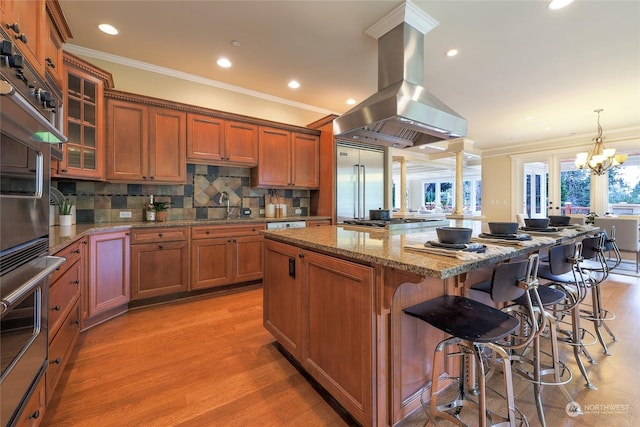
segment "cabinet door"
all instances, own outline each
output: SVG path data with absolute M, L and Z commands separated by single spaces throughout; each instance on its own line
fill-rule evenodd
M 314 135 L 301 134 L 297 133 L 292 133 L 292 184 L 297 187 L 314 189 L 319 187 L 319 137 Z
M 291 132 L 272 128 L 260 127 L 258 144 L 259 148 L 259 165 L 257 169 L 258 173 L 258 185 L 278 187 L 289 186 L 291 182 Z
M 45 378 L 41 378 L 36 387 L 32 395 L 25 405 L 23 412 L 13 425 L 16 427 L 36 427 L 40 425 L 41 421 L 44 417 L 46 407 Z
M 67 178 L 95 179 L 100 180 L 104 179 L 103 110 L 103 85 L 101 81 L 77 69 L 69 67 L 65 72 L 66 88 L 64 95 L 66 133 L 68 137 L 68 143 L 63 144 L 64 158 L 59 164 L 55 176 Z
M 232 121 L 226 121 L 225 140 L 226 160 L 233 163 L 254 166 L 258 164 L 258 127 L 252 124 Z
M 191 290 L 207 288 L 225 285 L 232 283 L 233 279 L 233 252 L 232 254 L 233 243 L 230 238 L 217 238 L 213 239 L 193 240 L 191 248 Z
M 154 181 L 186 183 L 186 113 L 164 108 L 150 107 L 149 112 L 150 129 L 149 134 L 149 178 Z
M 59 88 L 63 88 L 63 54 L 62 41 L 54 23 L 47 13 L 47 28 L 45 34 L 45 70 L 55 82 Z
M 372 391 L 371 376 L 374 339 L 373 271 L 371 267 L 361 265 L 312 252 L 304 251 L 304 283 L 302 287 L 303 324 L 305 333 L 302 337 L 305 341 L 301 347 L 301 362 L 304 368 L 322 385 L 352 414 L 364 425 L 371 425 Z
M 128 303 L 130 294 L 129 247 L 129 236 L 127 231 L 94 234 L 89 237 L 89 308 L 88 313 L 90 318 L 106 311 Z
M 187 160 L 200 161 L 222 161 L 225 155 L 224 151 L 225 131 L 225 121 L 221 119 L 208 116 L 188 113 L 187 118 Z
M 2 26 L 13 41 L 14 45 L 23 55 L 25 60 L 29 62 L 40 76 L 44 77 L 44 48 L 46 23 L 45 0 L 16 0 L 8 2 L 2 21 Z M 15 23 L 18 24 L 19 32 L 17 32 L 12 28 L 7 27 Z M 21 38 L 14 38 L 16 36 Z
M 121 101 L 107 99 L 107 157 L 106 162 L 107 166 L 106 175 L 107 180 L 139 181 L 148 179 L 148 160 L 149 156 L 148 137 L 148 108 L 144 105 Z
M 292 246 L 270 240 L 265 240 L 265 258 L 263 286 L 264 297 L 263 302 L 264 317 L 263 322 L 264 326 L 278 341 L 283 347 L 299 360 L 300 356 L 301 330 L 300 308 L 301 302 L 301 291 L 299 279 L 301 274 L 300 249 Z
M 235 248 L 235 266 L 234 283 L 239 283 L 254 280 L 259 280 L 263 278 L 263 266 L 264 240 L 264 236 L 243 236 L 234 238 Z
M 177 242 L 167 242 L 131 245 L 131 267 L 132 273 L 131 282 L 132 300 L 140 299 L 187 291 L 188 287 L 189 273 L 188 242 L 184 241 Z

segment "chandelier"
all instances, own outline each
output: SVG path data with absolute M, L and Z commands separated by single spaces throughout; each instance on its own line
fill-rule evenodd
M 613 167 L 618 166 L 625 162 L 628 156 L 625 154 L 615 154 L 616 148 L 605 148 L 604 143 L 604 139 L 602 136 L 602 128 L 599 121 L 600 115 L 603 109 L 593 110 L 598 114 L 597 125 L 598 133 L 596 137 L 592 139 L 595 144 L 593 148 L 587 152 L 582 152 L 578 153 L 575 160 L 575 164 L 580 170 L 587 166 L 597 175 L 603 175 Z

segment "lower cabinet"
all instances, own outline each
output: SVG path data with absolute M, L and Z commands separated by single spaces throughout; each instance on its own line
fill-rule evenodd
M 35 427 L 39 426 L 42 419 L 43 419 L 46 407 L 45 379 L 41 378 L 29 400 L 25 406 L 22 414 L 19 419 L 17 419 L 14 425 L 16 427 Z
M 135 300 L 188 291 L 189 285 L 189 254 L 188 227 L 163 227 L 150 229 L 133 229 L 131 235 L 131 299 Z
M 263 258 L 264 238 L 258 233 L 265 228 L 264 224 L 249 224 L 247 225 L 228 225 L 196 226 L 191 228 L 191 290 L 208 288 L 263 279 Z
M 298 248 L 284 243 L 267 240 L 265 244 L 264 299 L 264 326 L 301 364 L 304 369 L 310 374 L 363 425 L 370 425 L 372 420 L 373 386 L 371 378 L 373 366 L 374 344 L 373 268 Z
M 127 310 L 127 304 L 130 299 L 130 289 L 129 230 L 91 234 L 89 238 L 89 274 L 88 299 L 88 317 L 83 327 L 91 326 Z

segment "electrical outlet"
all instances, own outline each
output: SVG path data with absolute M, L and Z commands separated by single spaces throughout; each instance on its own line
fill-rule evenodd
M 302 213 L 302 209 L 300 208 L 296 208 L 294 211 L 295 214 L 297 215 L 301 215 Z
M 260 215 L 264 215 L 265 211 L 265 209 L 261 209 L 263 208 L 259 209 L 259 213 Z
M 119 218 L 132 218 L 132 212 L 130 211 L 120 211 L 119 214 Z

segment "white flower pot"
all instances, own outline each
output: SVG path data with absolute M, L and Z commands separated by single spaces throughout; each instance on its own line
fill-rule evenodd
M 62 226 L 68 226 L 72 225 L 72 215 L 59 215 L 59 225 Z

